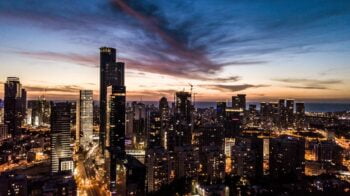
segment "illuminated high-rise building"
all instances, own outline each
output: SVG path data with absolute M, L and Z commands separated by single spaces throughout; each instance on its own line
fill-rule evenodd
M 230 108 L 226 108 L 225 113 L 225 120 L 224 124 L 225 130 L 225 137 L 228 138 L 232 138 L 238 135 L 242 129 L 243 124 L 243 120 L 244 116 L 243 110 L 239 109 Z
M 210 146 L 211 145 L 216 146 L 223 150 L 224 149 L 224 145 L 225 131 L 223 125 L 215 123 L 205 123 L 196 129 L 196 132 L 198 132 L 198 144 L 199 148 L 206 146 Z
M 36 100 L 32 100 L 28 101 L 28 108 L 32 109 L 31 110 L 31 125 L 36 127 L 39 126 L 46 126 L 50 124 L 50 102 L 46 100 L 42 97 L 40 97 Z
M 8 133 L 7 125 L 5 124 L 0 124 L 0 142 L 9 138 Z
M 217 102 L 216 105 L 216 112 L 217 120 L 221 122 L 224 121 L 226 114 L 226 102 Z
M 269 146 L 269 171 L 271 176 L 278 177 L 284 176 L 286 177 L 299 176 L 304 174 L 305 158 L 305 141 L 304 139 L 285 136 L 280 136 L 282 137 L 270 139 Z
M 168 136 L 170 125 L 170 111 L 168 102 L 167 98 L 163 97 L 162 97 L 159 102 L 159 110 L 161 117 L 161 139 L 162 143 L 161 146 L 162 146 L 166 149 L 167 148 L 167 144 Z
M 180 178 L 184 177 L 188 178 L 195 179 L 198 177 L 199 162 L 199 151 L 190 145 L 186 145 L 184 146 L 179 146 L 175 147 L 174 151 L 175 153 L 175 168 L 176 168 L 175 172 L 176 178 Z
M 297 128 L 300 129 L 305 128 L 306 124 L 305 126 L 305 104 L 303 103 L 296 103 L 296 107 L 295 122 Z
M 4 122 L 4 103 L 2 99 L 0 99 L 0 124 L 3 124 Z
M 124 85 L 124 63 L 120 62 L 116 62 L 116 50 L 113 48 L 102 47 L 100 50 L 101 63 L 100 68 L 100 144 L 102 152 L 104 152 L 105 156 L 106 169 L 107 175 L 108 187 L 113 196 L 120 193 L 121 184 L 119 182 L 120 177 L 124 175 L 126 169 L 123 163 L 125 159 L 125 139 L 126 95 L 126 89 Z M 122 189 L 125 190 L 125 186 L 122 186 Z
M 161 116 L 159 112 L 151 112 L 150 117 L 150 127 L 148 133 L 148 149 L 158 146 L 162 146 L 161 129 Z
M 20 84 L 19 78 L 15 77 L 9 77 L 8 76 L 7 81 L 4 85 L 5 94 L 4 97 L 4 121 L 6 125 L 7 123 L 9 133 L 13 136 L 19 133 L 21 127 L 25 117 L 26 109 L 26 92 L 22 87 L 21 82 Z
M 133 102 L 132 104 L 132 108 L 134 113 L 133 126 L 134 139 L 133 139 L 135 147 L 141 149 L 145 148 L 145 147 L 147 143 L 147 109 L 145 104 L 141 103 Z
M 100 140 L 100 145 L 103 151 L 105 147 L 105 140 L 107 116 L 106 112 L 107 110 L 107 90 L 108 86 L 124 86 L 124 63 L 120 62 L 116 62 L 116 49 L 107 47 L 101 47 L 100 50 L 100 128 L 99 132 Z
M 169 112 L 169 105 L 166 97 L 162 97 L 159 102 L 159 109 L 161 113 L 165 113 Z
M 232 96 L 232 108 L 237 110 L 241 110 L 245 111 L 246 109 L 246 95 L 244 94 L 237 94 L 237 96 Z
M 214 145 L 209 145 L 211 146 L 203 146 L 200 151 L 200 155 L 199 158 L 200 162 L 199 175 L 199 181 L 210 183 L 210 184 L 221 183 L 224 181 L 225 175 L 225 155 L 222 147 Z
M 294 100 L 289 100 L 291 99 L 287 100 L 286 101 L 286 116 L 287 126 L 289 127 L 293 127 L 294 121 Z
M 257 105 L 253 104 L 250 104 L 249 107 L 248 116 L 247 114 L 246 124 L 250 127 L 257 127 L 260 125 L 258 124 L 260 120 L 258 116 Z
M 77 112 L 76 110 L 77 118 L 77 124 L 76 128 L 77 132 L 76 137 L 77 143 L 85 148 L 89 146 L 92 142 L 93 136 L 93 91 L 91 90 L 80 90 L 79 101 L 78 99 L 77 106 Z
M 147 152 L 146 158 L 145 163 L 146 161 L 147 181 L 147 192 L 153 192 L 158 190 L 162 187 L 160 186 L 167 184 L 169 181 L 169 156 L 168 151 L 163 148 L 159 147 L 154 147 L 156 148 L 149 149 Z
M 235 144 L 232 148 L 232 170 L 235 175 L 241 176 L 247 178 L 255 178 L 263 176 L 263 140 L 259 138 L 251 137 L 237 137 L 235 143 Z
M 57 173 L 63 171 L 73 171 L 74 165 L 73 167 L 72 150 L 70 144 L 70 129 L 71 111 L 71 107 L 69 102 L 53 103 L 52 101 L 51 106 L 51 147 L 51 173 Z
M 279 115 L 278 120 L 278 127 L 281 129 L 287 128 L 287 114 L 286 103 L 285 99 L 280 99 L 278 102 L 278 111 Z
M 187 145 L 191 144 L 192 136 L 192 130 L 193 126 L 192 119 L 192 115 L 193 107 L 191 103 L 191 94 L 187 92 L 176 92 L 176 96 L 175 115 L 174 113 L 175 121 L 174 130 L 169 136 L 169 140 L 170 138 L 174 140 L 174 142 L 171 142 L 175 145 L 172 148 L 175 146 L 180 146 Z

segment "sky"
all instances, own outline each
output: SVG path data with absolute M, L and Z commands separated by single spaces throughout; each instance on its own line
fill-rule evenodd
M 48 99 L 76 99 L 80 89 L 92 89 L 98 99 L 99 81 L 99 48 L 103 46 L 116 48 L 118 60 L 126 63 L 127 100 L 159 100 L 163 95 L 171 99 L 175 91 L 190 90 L 190 83 L 198 101 L 221 101 L 230 99 L 231 95 L 246 93 L 249 101 L 268 101 L 280 98 L 292 98 L 303 101 L 350 102 L 350 0 L 305 0 L 301 1 L 289 0 L 280 1 L 250 0 L 178 0 L 174 1 L 156 0 L 44 0 L 0 0 L 0 83 L 5 83 L 8 76 L 17 76 L 27 90 L 30 100 L 43 95 Z M 0 97 L 3 97 L 3 84 L 0 84 Z

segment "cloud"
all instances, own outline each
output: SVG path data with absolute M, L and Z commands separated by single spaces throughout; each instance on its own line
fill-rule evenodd
M 316 2 L 312 1 L 295 2 L 291 0 L 271 3 L 266 1 L 234 1 L 223 1 L 219 3 L 212 1 L 153 1 L 117 0 L 101 1 L 97 0 L 75 1 L 44 1 L 34 0 L 29 3 L 24 3 L 20 0 L 0 1 L 0 24 L 8 25 L 24 34 L 28 31 L 28 38 L 18 39 L 22 41 L 28 39 L 33 42 L 32 38 L 41 38 L 47 32 L 52 32 L 57 40 L 52 40 L 51 46 L 61 41 L 67 42 L 71 48 L 64 48 L 59 43 L 56 51 L 37 51 L 37 48 L 46 48 L 47 43 L 36 43 L 35 46 L 28 45 L 26 51 L 22 50 L 15 51 L 16 54 L 28 56 L 34 59 L 69 62 L 88 67 L 98 68 L 98 47 L 105 45 L 118 48 L 120 60 L 126 62 L 127 69 L 176 77 L 220 83 L 236 82 L 242 79 L 238 76 L 216 77 L 227 66 L 247 66 L 264 65 L 279 58 L 283 54 L 288 56 L 301 53 L 314 52 L 322 48 L 313 46 L 326 43 L 330 44 L 349 39 L 350 3 L 345 1 L 336 3 L 329 1 Z M 326 89 L 333 85 L 341 83 L 337 80 L 330 81 L 324 80 L 313 81 L 304 79 L 290 80 L 280 81 L 292 87 L 314 89 Z M 16 35 L 6 35 L 6 31 L 0 31 L 6 37 L 13 38 L 12 44 L 2 44 L 17 48 L 27 42 L 16 42 Z M 233 90 L 243 88 L 253 88 L 249 83 L 244 85 L 232 85 Z M 230 88 L 223 85 L 222 90 Z M 66 2 L 70 6 L 63 6 Z
M 169 101 L 170 99 L 171 101 L 174 96 L 174 92 L 175 94 L 176 90 L 144 90 L 136 91 L 130 90 L 132 91 L 127 91 L 127 99 L 130 100 L 140 100 L 142 99 L 143 101 L 150 100 L 155 100 L 155 98 L 157 99 L 161 97 L 167 97 Z
M 335 85 L 343 83 L 343 81 L 338 79 L 325 79 L 327 80 L 314 79 L 294 78 L 280 78 L 278 79 L 273 79 L 273 81 L 276 81 L 284 83 L 292 84 L 294 85 L 286 85 L 285 87 L 297 89 L 320 90 L 332 90 L 332 86 Z
M 287 83 L 308 84 L 314 84 L 318 85 L 320 84 L 324 85 L 331 84 L 340 84 L 344 81 L 337 79 L 330 79 L 324 80 L 316 79 L 312 79 L 294 78 L 281 78 L 279 79 L 274 79 L 272 80 L 277 81 Z
M 285 86 L 289 88 L 300 89 L 316 90 L 330 90 L 330 88 L 322 86 Z
M 51 93 L 55 92 L 56 93 L 75 94 L 79 93 L 79 90 L 83 89 L 82 87 L 75 85 L 68 85 L 50 86 L 47 87 L 43 86 L 33 86 L 27 85 L 23 87 L 29 92 L 34 93 Z
M 231 92 L 235 92 L 245 90 L 251 88 L 258 88 L 267 87 L 270 85 L 254 85 L 250 84 L 234 85 L 222 85 L 219 84 L 215 85 L 199 85 L 202 87 L 211 89 L 221 91 Z
M 43 60 L 46 60 L 58 62 L 62 61 L 74 63 L 85 66 L 90 67 L 96 68 L 99 67 L 99 56 L 97 55 L 84 55 L 76 53 L 62 53 L 43 51 L 16 51 L 14 52 L 20 55 L 31 57 Z
M 125 62 L 128 70 L 135 70 L 172 76 L 192 79 L 213 81 L 224 82 L 233 82 L 242 79 L 238 76 L 233 76 L 225 78 L 215 78 L 207 73 L 206 74 L 194 73 L 182 68 L 180 70 L 181 65 L 179 63 L 170 61 L 169 62 L 147 61 L 138 61 L 133 59 L 123 58 L 118 59 Z M 20 51 L 18 50 L 14 53 L 21 55 L 49 61 L 59 62 L 61 61 L 73 63 L 88 67 L 95 68 L 99 68 L 99 56 L 94 54 L 90 55 L 88 54 L 84 55 L 76 53 L 59 53 L 55 52 L 35 51 Z M 141 71 L 140 76 L 145 75 Z M 243 64 L 248 62 L 242 62 Z M 240 62 L 236 62 L 237 64 Z
M 240 76 L 231 76 L 226 78 L 222 77 L 220 78 L 216 78 L 206 79 L 209 81 L 222 82 L 226 83 L 224 82 L 236 82 L 242 79 L 241 78 Z

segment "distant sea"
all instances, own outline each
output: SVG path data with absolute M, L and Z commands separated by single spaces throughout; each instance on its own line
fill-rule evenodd
M 337 112 L 350 111 L 350 103 L 305 103 L 305 108 L 306 112 Z M 208 108 L 213 107 L 211 108 L 216 108 L 216 102 L 196 102 L 195 105 L 198 108 Z M 247 109 L 249 104 L 253 104 L 257 105 L 257 109 L 260 109 L 260 103 L 256 102 L 248 102 L 247 105 Z M 145 104 L 153 104 L 156 106 L 158 106 L 158 102 L 148 101 L 144 101 Z

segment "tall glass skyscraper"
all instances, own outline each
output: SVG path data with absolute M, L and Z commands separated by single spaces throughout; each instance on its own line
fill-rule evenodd
M 86 149 L 92 141 L 93 133 L 93 91 L 91 90 L 80 90 L 80 94 L 78 103 L 77 104 L 77 132 L 76 139 L 77 143 L 78 143 Z
M 63 171 L 73 171 L 72 151 L 70 147 L 70 122 L 71 116 L 70 109 L 70 105 L 68 102 L 56 103 L 51 102 L 51 120 L 50 118 L 51 123 L 51 173 L 57 173 Z
M 6 125 L 7 123 L 9 133 L 13 136 L 17 133 L 18 133 L 21 126 L 25 117 L 26 109 L 26 93 L 25 89 L 22 89 L 22 86 L 18 77 L 8 77 L 6 82 L 4 86 L 5 91 L 4 108 L 4 120 Z
M 100 128 L 99 133 L 100 145 L 103 151 L 105 148 L 105 140 L 107 117 L 106 113 L 107 109 L 107 87 L 110 85 L 113 74 L 110 71 L 113 63 L 114 65 L 116 61 L 116 49 L 113 48 L 103 47 L 101 48 L 100 49 Z
M 126 90 L 124 82 L 124 63 L 120 62 L 116 62 L 116 50 L 113 48 L 102 47 L 100 50 L 101 59 L 100 76 L 100 142 L 101 148 L 105 154 L 106 162 L 106 168 L 110 191 L 115 194 L 117 191 L 117 177 L 118 175 L 117 166 L 121 164 L 125 158 L 125 120 Z

